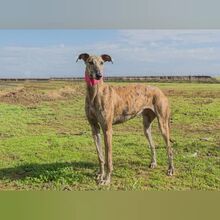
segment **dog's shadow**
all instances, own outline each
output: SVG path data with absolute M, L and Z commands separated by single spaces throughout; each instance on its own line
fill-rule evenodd
M 86 177 L 93 178 L 94 174 L 94 173 L 97 169 L 97 164 L 90 162 L 86 162 L 81 161 L 77 162 L 71 162 L 55 163 L 41 164 L 33 163 L 21 165 L 19 166 L 0 169 L 0 180 L 21 180 L 29 177 L 32 178 L 42 178 L 42 176 L 46 177 L 48 181 L 52 181 L 56 179 L 57 178 L 55 177 L 60 175 L 64 177 L 75 173 L 79 173 L 80 171 L 80 175 Z M 67 170 L 65 169 L 70 169 L 70 174 L 65 174 L 64 170 Z

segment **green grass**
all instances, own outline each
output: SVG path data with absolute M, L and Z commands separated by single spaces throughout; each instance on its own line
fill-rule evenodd
M 11 101 L 7 99 L 0 99 L 0 190 L 7 190 L 220 190 L 220 84 L 151 83 L 161 88 L 169 97 L 172 113 L 172 132 L 173 146 L 175 155 L 174 162 L 176 169 L 175 176 L 171 177 L 166 176 L 167 160 L 165 146 L 155 121 L 153 125 L 153 136 L 157 149 L 158 167 L 153 170 L 148 168 L 150 160 L 150 151 L 143 133 L 142 118 L 138 117 L 123 124 L 114 126 L 113 143 L 113 159 L 114 169 L 111 186 L 101 187 L 96 184 L 95 175 L 98 168 L 98 161 L 89 126 L 84 114 L 84 104 L 85 90 L 84 83 L 64 82 L 46 82 L 4 83 L 1 87 L 0 93 L 15 91 L 21 87 L 26 89 L 28 99 L 25 94 L 16 101 L 17 96 Z M 64 88 L 73 89 L 76 93 L 49 100 L 38 98 L 36 103 L 34 94 L 46 95 L 60 91 Z M 110 83 L 117 85 L 126 83 Z

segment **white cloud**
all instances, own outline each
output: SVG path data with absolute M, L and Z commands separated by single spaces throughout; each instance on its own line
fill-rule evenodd
M 127 60 L 133 60 L 138 61 L 158 64 L 166 62 L 172 62 L 175 66 L 175 62 L 185 62 L 189 61 L 190 63 L 194 61 L 196 62 L 200 61 L 201 62 L 205 61 L 216 62 L 220 61 L 220 30 L 124 30 L 120 31 L 121 39 L 121 53 L 126 53 Z M 211 70 L 211 64 L 210 66 L 210 72 Z
M 193 44 L 198 43 L 219 43 L 220 41 L 220 30 L 122 30 L 118 32 L 120 33 L 122 39 L 126 42 L 130 44 L 137 44 L 162 42 L 167 41 L 165 42 L 170 41 L 170 43 L 174 42 L 185 43 L 189 43 Z
M 0 46 L 0 77 L 37 77 L 60 76 L 67 76 L 82 75 L 84 63 L 80 62 L 76 64 L 75 61 L 78 55 L 83 52 L 94 54 L 110 53 L 115 61 L 113 65 L 106 65 L 106 70 L 109 75 L 121 75 L 155 73 L 167 73 L 174 72 L 186 74 L 189 73 L 197 73 L 220 74 L 219 64 L 220 58 L 220 31 L 216 30 L 120 30 L 117 39 L 113 41 L 105 41 L 82 45 L 65 45 L 65 41 L 57 45 L 45 47 L 37 46 L 30 47 L 18 46 Z

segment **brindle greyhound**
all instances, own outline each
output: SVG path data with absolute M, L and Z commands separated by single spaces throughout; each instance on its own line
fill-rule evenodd
M 163 94 L 161 90 L 153 86 L 146 86 L 141 84 L 124 86 L 122 87 L 113 87 L 103 82 L 103 67 L 104 62 L 113 62 L 110 56 L 105 54 L 100 56 L 90 56 L 87 52 L 79 55 L 77 61 L 82 59 L 85 63 L 86 67 L 85 74 L 85 80 L 87 84 L 87 92 L 85 104 L 85 109 L 87 118 L 91 126 L 94 140 L 95 143 L 99 161 L 100 169 L 97 179 L 100 184 L 105 185 L 110 183 L 113 169 L 112 160 L 112 125 L 114 124 L 121 123 L 142 113 L 143 118 L 144 132 L 149 143 L 152 155 L 151 158 L 150 168 L 155 168 L 157 164 L 156 159 L 155 146 L 152 139 L 151 132 L 151 124 L 154 119 L 157 118 L 160 130 L 166 143 L 168 158 L 168 170 L 167 174 L 170 176 L 174 174 L 173 155 L 170 140 L 169 125 L 170 115 L 170 111 L 167 97 Z M 104 135 L 105 151 L 105 161 L 103 156 L 101 144 L 100 125 Z M 105 172 L 105 163 L 106 165 L 106 175 Z

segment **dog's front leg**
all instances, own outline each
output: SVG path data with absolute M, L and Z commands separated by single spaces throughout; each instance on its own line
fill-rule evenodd
M 105 164 L 102 150 L 101 141 L 100 128 L 98 124 L 94 125 L 92 125 L 92 129 L 93 137 L 96 147 L 99 163 L 100 168 L 98 173 L 97 176 L 97 180 L 99 183 L 103 181 L 105 174 L 104 164 Z
M 112 124 L 111 126 L 107 126 L 107 127 L 103 129 L 104 138 L 105 146 L 105 158 L 106 166 L 107 170 L 105 179 L 102 181 L 102 185 L 106 185 L 110 184 L 111 180 L 111 175 L 113 170 L 112 159 Z

